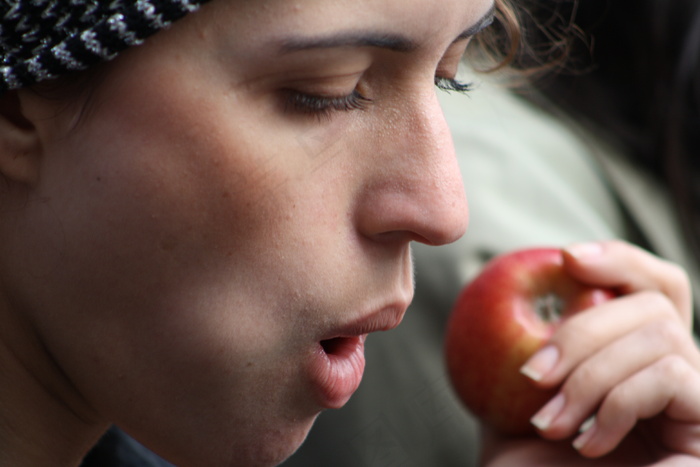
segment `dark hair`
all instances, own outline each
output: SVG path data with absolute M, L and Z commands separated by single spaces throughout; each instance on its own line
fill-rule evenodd
M 576 56 L 585 58 L 585 64 L 551 78 L 541 88 L 551 102 L 621 144 L 628 157 L 659 180 L 670 192 L 687 240 L 696 259 L 700 261 L 700 158 L 692 156 L 700 150 L 700 26 L 700 2 L 693 0 L 638 0 L 632 8 L 629 3 L 616 0 L 560 0 L 551 2 L 568 13 L 589 39 L 590 50 L 577 50 Z
M 488 29 L 489 34 L 479 34 L 473 43 L 478 44 L 467 56 L 470 66 L 479 72 L 497 73 L 500 81 L 508 86 L 512 91 L 528 93 L 533 81 L 539 81 L 563 69 L 569 68 L 571 60 L 577 57 L 575 50 L 584 40 L 584 36 L 572 20 L 571 12 L 559 7 L 558 2 L 548 3 L 537 0 L 519 0 L 516 4 L 506 0 L 496 0 L 496 20 L 494 25 Z

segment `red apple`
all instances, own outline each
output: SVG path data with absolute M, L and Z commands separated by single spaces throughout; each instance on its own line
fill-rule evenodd
M 520 367 L 539 349 L 545 345 L 562 321 L 580 311 L 605 302 L 616 295 L 610 290 L 592 287 L 576 281 L 563 270 L 563 257 L 560 248 L 535 248 L 508 253 L 497 257 L 487 264 L 479 276 L 462 289 L 452 310 L 445 339 L 445 354 L 448 373 L 454 390 L 468 409 L 486 424 L 502 434 L 516 435 L 533 433 L 534 429 L 528 421 L 557 391 L 540 389 L 519 372 Z

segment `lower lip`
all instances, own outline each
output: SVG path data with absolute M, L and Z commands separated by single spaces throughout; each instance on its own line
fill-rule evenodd
M 342 407 L 359 387 L 365 367 L 364 344 L 366 335 L 331 339 L 321 342 L 315 350 L 311 366 L 311 381 L 316 393 L 319 405 L 324 408 L 335 409 Z

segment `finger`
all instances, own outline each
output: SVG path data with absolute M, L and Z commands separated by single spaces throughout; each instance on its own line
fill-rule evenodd
M 700 457 L 700 450 L 696 439 L 697 427 L 700 422 L 700 406 L 697 402 L 697 395 L 700 391 L 700 374 L 691 367 L 684 359 L 677 356 L 668 356 L 632 376 L 609 392 L 600 407 L 593 423 L 588 430 L 574 440 L 574 446 L 585 457 L 599 457 L 612 451 L 630 431 L 640 419 L 646 419 L 661 414 L 676 422 L 683 422 L 687 424 L 685 434 L 676 439 L 673 448 L 678 452 Z M 680 430 L 682 425 L 675 425 Z M 676 435 L 683 434 L 677 430 Z
M 609 392 L 636 373 L 670 355 L 686 360 L 693 359 L 700 369 L 700 357 L 691 337 L 678 320 L 661 320 L 651 322 L 629 334 L 623 336 L 589 357 L 573 370 L 562 387 L 560 393 L 566 402 L 549 424 L 543 426 L 537 414 L 535 420 L 540 430 L 545 431 L 548 438 L 559 439 L 573 434 L 583 422 L 596 408 Z
M 552 337 L 548 346 L 534 354 L 523 367 L 522 372 L 543 387 L 553 387 L 561 384 L 566 376 L 585 359 L 616 340 L 650 323 L 663 321 L 678 322 L 680 326 L 684 327 L 671 301 L 664 295 L 658 292 L 641 292 L 636 294 L 618 298 L 573 316 L 563 322 Z
M 700 465 L 700 456 L 697 454 L 700 453 L 700 424 L 691 422 L 682 422 L 671 419 L 662 421 L 663 427 L 658 432 L 661 440 L 666 449 L 672 452 L 682 452 L 691 453 L 698 457 L 697 461 Z
M 684 455 L 678 454 L 670 454 L 659 461 L 649 465 L 646 467 L 700 467 L 700 459 L 693 456 Z
M 621 241 L 604 242 L 572 245 L 563 250 L 565 268 L 574 277 L 588 284 L 614 288 L 625 294 L 646 290 L 656 290 L 669 297 L 680 313 L 686 325 L 690 327 L 692 319 L 692 298 L 689 278 L 685 271 L 678 265 L 660 258 L 638 247 Z

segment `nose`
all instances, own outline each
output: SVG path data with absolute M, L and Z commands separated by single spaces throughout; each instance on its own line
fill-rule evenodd
M 379 240 L 398 237 L 433 245 L 452 243 L 463 235 L 468 223 L 468 212 L 465 192 L 450 132 L 433 87 L 422 93 L 414 93 L 410 99 L 403 101 L 382 117 L 382 131 L 375 132 L 378 136 L 374 151 L 372 176 L 366 185 L 357 211 L 359 227 L 366 236 Z

